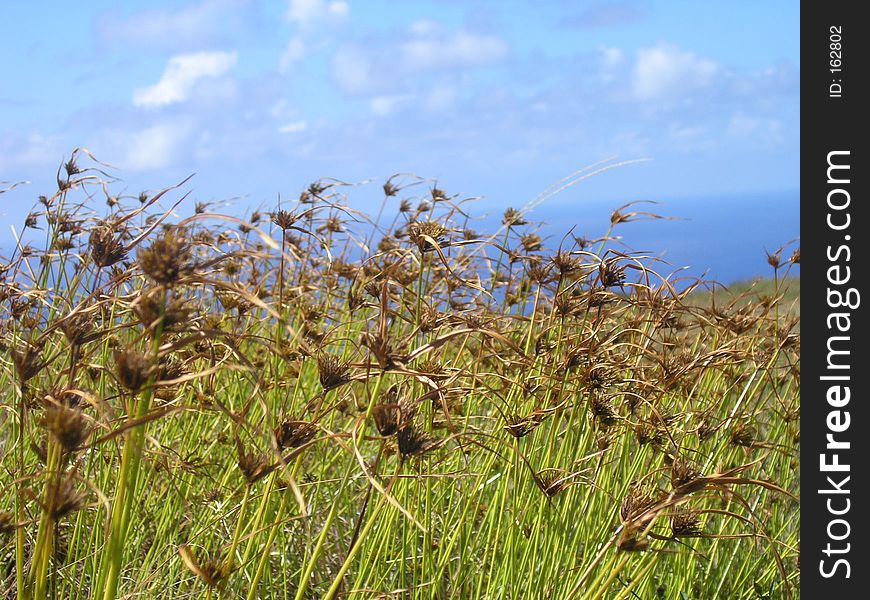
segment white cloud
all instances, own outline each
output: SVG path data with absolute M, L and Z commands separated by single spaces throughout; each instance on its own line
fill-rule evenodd
M 299 36 L 295 36 L 290 39 L 281 56 L 279 64 L 281 71 L 286 71 L 289 67 L 298 62 L 306 55 L 307 46 L 303 38 Z
M 4 171 L 2 179 L 13 179 L 17 176 L 13 169 L 36 167 L 57 167 L 60 163 L 65 151 L 58 136 L 48 135 L 38 132 L 31 132 L 27 134 L 20 134 L 13 132 L 4 132 L 0 139 L 0 170 Z
M 332 69 L 333 75 L 340 87 L 347 92 L 358 94 L 368 92 L 373 86 L 373 78 L 374 74 L 373 67 L 370 61 L 357 47 L 346 47 L 338 50 L 332 60 Z
M 160 107 L 186 100 L 197 81 L 206 77 L 217 77 L 227 72 L 237 62 L 237 52 L 201 52 L 190 54 L 178 55 L 171 58 L 158 84 L 144 88 L 134 90 L 133 102 L 135 106 L 150 108 Z
M 409 29 L 412 34 L 419 36 L 431 35 L 437 32 L 441 29 L 439 24 L 435 21 L 430 19 L 419 19 L 410 25 Z
M 104 14 L 98 22 L 97 29 L 103 39 L 114 44 L 131 44 L 166 47 L 188 47 L 214 41 L 228 27 L 234 27 L 247 18 L 245 10 L 250 3 L 250 0 L 203 0 L 181 8 L 165 9 L 148 9 L 125 15 L 112 12 Z
M 462 31 L 446 34 L 429 27 L 423 29 L 419 28 L 411 29 L 415 36 L 401 45 L 401 64 L 408 72 L 418 72 L 430 70 L 477 67 L 492 64 L 504 58 L 508 51 L 508 44 L 498 36 Z
M 289 123 L 279 128 L 279 132 L 283 134 L 289 134 L 298 133 L 302 132 L 306 130 L 308 126 L 308 122 L 304 121 L 297 121 Z
M 347 17 L 350 12 L 350 7 L 348 3 L 342 0 L 290 0 L 285 16 L 288 21 L 292 22 L 304 27 L 309 26 L 321 21 L 332 19 L 341 19 Z
M 376 96 L 369 101 L 371 112 L 377 116 L 387 116 L 395 112 L 412 100 L 413 96 L 409 94 L 401 94 L 397 95 L 392 95 Z
M 424 95 L 424 101 L 425 107 L 429 110 L 435 112 L 440 112 L 452 109 L 456 104 L 458 97 L 457 91 L 454 87 L 447 85 L 436 85 Z
M 712 84 L 721 73 L 721 66 L 714 60 L 702 58 L 671 44 L 660 44 L 654 47 L 639 50 L 632 78 L 632 89 L 635 99 L 642 101 L 650 101 L 661 100 L 684 95 L 688 92 L 707 87 Z
M 730 117 L 726 130 L 726 134 L 732 138 L 746 139 L 756 143 L 778 143 L 782 141 L 782 124 L 780 120 L 775 118 L 766 118 L 750 116 L 741 111 L 738 111 Z
M 612 47 L 600 46 L 599 51 L 601 55 L 603 66 L 611 68 L 621 64 L 624 58 L 624 54 L 621 49 Z
M 384 39 L 379 42 L 370 40 L 367 44 L 349 44 L 338 49 L 332 58 L 332 74 L 339 87 L 346 93 L 371 96 L 402 93 L 413 86 L 413 77 L 421 84 L 418 75 L 435 71 L 459 71 L 496 64 L 507 56 L 509 48 L 508 43 L 498 36 L 462 30 L 453 32 L 446 30 L 435 21 L 421 20 L 413 23 L 399 40 Z
M 155 125 L 129 135 L 129 146 L 122 167 L 134 171 L 154 170 L 164 168 L 172 164 L 177 158 L 179 146 L 189 137 L 190 127 L 181 123 L 165 123 Z

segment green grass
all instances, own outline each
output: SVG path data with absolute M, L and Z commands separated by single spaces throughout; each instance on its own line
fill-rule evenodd
M 421 194 L 411 178 L 389 180 L 381 217 L 372 220 L 348 208 L 345 187 L 329 181 L 314 183 L 294 206 L 240 219 L 214 216 L 204 204 L 188 219 L 168 214 L 178 191 L 136 199 L 104 197 L 103 173 L 70 162 L 56 192 L 36 207 L 25 232 L 44 236 L 42 247 L 16 252 L 2 261 L 1 381 L 4 491 L 0 499 L 5 594 L 22 598 L 608 598 L 785 598 L 798 596 L 798 504 L 799 310 L 793 301 L 798 280 L 785 277 L 714 292 L 670 289 L 647 256 L 611 252 L 606 241 L 547 251 L 518 211 L 505 213 L 505 227 L 491 235 L 468 232 L 465 203 L 433 187 Z M 621 221 L 614 212 L 605 239 Z

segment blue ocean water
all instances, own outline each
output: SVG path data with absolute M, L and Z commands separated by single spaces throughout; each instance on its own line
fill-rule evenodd
M 766 251 L 773 252 L 790 242 L 782 257 L 787 259 L 799 244 L 800 226 L 800 209 L 799 192 L 786 192 L 672 199 L 663 200 L 658 204 L 636 204 L 623 212 L 644 211 L 678 219 L 672 220 L 642 218 L 616 226 L 613 233 L 621 238 L 620 242 L 610 244 L 616 250 L 644 251 L 668 262 L 655 269 L 663 274 L 687 266 L 682 274 L 726 283 L 773 275 L 773 269 L 768 265 Z M 549 236 L 547 246 L 556 246 L 567 231 L 573 227 L 573 234 L 592 239 L 603 235 L 608 228 L 610 212 L 621 205 L 622 201 L 598 201 L 572 205 L 568 203 L 543 204 L 530 215 L 531 219 L 544 222 L 538 235 Z M 799 266 L 795 265 L 790 274 L 799 275 Z
M 767 263 L 765 251 L 773 252 L 792 241 L 783 254 L 786 259 L 799 244 L 800 220 L 799 191 L 659 200 L 659 204 L 638 204 L 624 210 L 652 212 L 675 220 L 643 218 L 618 225 L 613 232 L 621 240 L 609 243 L 609 247 L 622 251 L 636 251 L 661 258 L 666 263 L 657 263 L 656 270 L 664 276 L 685 266 L 680 276 L 701 277 L 726 283 L 773 275 L 773 271 Z M 620 199 L 571 201 L 563 198 L 556 198 L 535 208 L 527 217 L 532 223 L 519 229 L 523 231 L 537 228 L 547 248 L 556 249 L 569 230 L 575 235 L 593 239 L 600 237 L 607 231 L 611 212 L 628 200 Z M 500 226 L 504 206 L 483 201 L 473 212 L 487 216 L 470 224 L 477 232 L 492 232 Z M 9 256 L 14 245 L 7 227 L 6 235 L 0 234 L 0 256 Z M 37 247 L 42 243 L 44 232 L 37 232 L 33 241 Z M 799 275 L 799 268 L 796 264 L 791 271 L 792 275 Z

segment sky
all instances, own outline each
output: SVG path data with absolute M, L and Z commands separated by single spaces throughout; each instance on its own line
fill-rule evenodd
M 453 194 L 478 197 L 479 214 L 497 215 L 508 206 L 521 207 L 568 174 L 601 160 L 642 161 L 592 176 L 544 203 L 530 217 L 547 218 L 552 231 L 583 225 L 590 237 L 606 229 L 610 210 L 633 200 L 656 200 L 656 212 L 682 217 L 640 240 L 671 252 L 670 259 L 727 280 L 765 273 L 764 249 L 772 250 L 799 235 L 799 3 L 794 1 L 510 0 L 261 0 L 91 1 L 84 3 L 6 3 L 0 29 L 3 75 L 0 84 L 0 182 L 30 181 L 0 198 L 0 247 L 7 243 L 38 195 L 53 192 L 55 170 L 75 147 L 84 147 L 112 168 L 116 190 L 131 194 L 168 187 L 195 173 L 185 188 L 192 201 L 228 200 L 232 211 L 274 207 L 277 197 L 294 198 L 311 182 L 325 176 L 353 183 L 374 182 L 349 192 L 353 207 L 376 212 L 381 183 L 394 173 L 415 173 Z M 757 260 L 731 258 L 722 245 L 729 244 Z

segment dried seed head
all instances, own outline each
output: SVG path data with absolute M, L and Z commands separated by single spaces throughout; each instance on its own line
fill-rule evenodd
M 64 318 L 60 323 L 60 329 L 71 345 L 76 346 L 80 346 L 91 341 L 95 340 L 100 337 L 101 332 L 93 330 L 93 318 L 81 313 L 78 313 L 72 316 Z
M 568 485 L 568 480 L 564 471 L 560 469 L 550 468 L 538 472 L 535 476 L 535 481 L 537 485 L 542 492 L 549 497 L 553 497 L 565 489 Z
M 283 231 L 287 231 L 295 224 L 299 217 L 291 211 L 281 209 L 273 213 L 270 213 L 271 221 Z
M 46 363 L 40 361 L 42 346 L 39 344 L 26 343 L 21 347 L 11 349 L 12 358 L 16 373 L 21 382 L 26 382 L 34 377 L 45 367 Z
M 183 544 L 179 549 L 179 554 L 186 567 L 206 584 L 209 588 L 219 588 L 229 573 L 231 566 L 231 562 L 214 558 L 210 558 L 201 562 L 197 560 L 190 548 L 187 544 Z
M 594 419 L 601 425 L 605 427 L 609 427 L 616 424 L 618 420 L 618 414 L 611 401 L 599 394 L 593 393 L 590 398 L 590 412 Z
M 398 432 L 402 420 L 400 407 L 396 402 L 389 404 L 378 404 L 373 407 L 372 414 L 376 427 L 381 436 L 387 437 L 394 435 Z
M 625 265 L 621 266 L 617 264 L 615 259 L 610 259 L 599 263 L 599 274 L 600 284 L 604 287 L 612 287 L 622 285 L 626 279 L 625 270 Z
M 422 432 L 417 431 L 412 424 L 401 429 L 398 433 L 397 440 L 399 451 L 404 458 L 412 456 L 418 456 L 437 448 L 443 443 L 443 440 L 432 437 Z
M 121 384 L 125 388 L 130 392 L 137 393 L 147 384 L 149 379 L 154 372 L 154 367 L 149 357 L 145 354 L 131 348 L 120 350 L 116 350 L 114 356 L 116 367 L 116 373 Z
M 81 170 L 76 163 L 75 156 L 73 156 L 64 164 L 64 168 L 68 176 L 69 177 L 81 173 Z
M 0 511 L 0 542 L 6 538 L 17 529 L 18 526 L 12 513 L 7 511 Z
M 72 452 L 80 448 L 87 439 L 92 429 L 91 425 L 80 409 L 74 408 L 55 402 L 50 402 L 43 415 L 43 425 L 66 452 Z
M 515 438 L 521 438 L 531 433 L 540 425 L 543 420 L 543 415 L 533 413 L 524 417 L 514 414 L 505 415 L 505 424 L 503 429 Z
M 396 195 L 399 191 L 399 187 L 391 182 L 393 181 L 389 180 L 383 184 L 383 190 L 386 197 L 391 197 Z
M 325 222 L 321 226 L 316 229 L 318 233 L 328 232 L 333 233 L 341 233 L 344 229 L 343 224 L 340 217 L 334 215 L 327 218 Z
M 572 316 L 577 316 L 582 313 L 582 309 L 570 294 L 566 294 L 562 293 L 557 296 L 554 301 L 554 309 L 556 314 L 563 319 Z
M 178 282 L 180 278 L 190 273 L 192 269 L 192 253 L 187 230 L 183 228 L 171 227 L 162 232 L 160 236 L 147 248 L 142 249 L 138 252 L 137 261 L 140 267 L 145 274 L 157 283 L 163 285 L 171 285 Z
M 767 261 L 769 265 L 775 269 L 779 269 L 783 264 L 782 259 L 782 250 L 781 248 L 772 253 L 766 252 Z
M 530 280 L 539 284 L 540 285 L 547 283 L 552 278 L 552 264 L 545 264 L 540 259 L 536 258 L 530 261 L 528 268 L 528 275 Z
M 111 266 L 125 259 L 128 254 L 120 236 L 113 226 L 108 223 L 103 222 L 98 224 L 91 229 L 89 239 L 89 243 L 91 258 L 97 266 L 102 268 Z
M 630 528 L 624 528 L 620 533 L 617 543 L 617 547 L 620 551 L 629 552 L 641 552 L 649 549 L 649 542 L 648 537 L 642 534 L 642 528 L 632 527 Z
M 433 242 L 441 246 L 446 245 L 443 237 L 448 231 L 447 227 L 436 221 L 416 221 L 408 225 L 408 234 L 411 241 L 418 246 L 421 252 L 428 252 L 434 250 Z
M 142 325 L 147 329 L 156 328 L 162 320 L 162 328 L 163 332 L 175 331 L 189 324 L 193 310 L 184 299 L 176 296 L 171 298 L 164 304 L 160 298 L 160 293 L 145 291 L 139 297 L 132 307 Z
M 71 475 L 60 479 L 51 481 L 48 485 L 47 491 L 48 505 L 46 508 L 51 517 L 54 521 L 58 521 L 67 515 L 81 508 L 87 495 L 75 489 L 73 477 Z
M 709 415 L 704 415 L 702 418 L 700 423 L 696 430 L 696 433 L 700 441 L 702 442 L 710 438 L 717 430 L 717 428 Z
M 437 309 L 427 304 L 423 304 L 421 314 L 419 328 L 422 333 L 428 333 L 438 328 L 443 323 L 443 317 Z
M 339 357 L 324 353 L 317 357 L 317 365 L 320 383 L 325 390 L 339 386 L 350 381 L 349 372 L 349 363 Z
M 38 213 L 31 213 L 26 216 L 24 224 L 24 228 L 38 229 Z
M 580 260 L 569 253 L 564 252 L 560 250 L 551 258 L 552 265 L 557 269 L 561 276 L 568 275 L 577 271 L 580 266 Z
M 270 473 L 272 471 L 268 455 L 262 453 L 248 452 L 242 447 L 241 442 L 237 440 L 238 460 L 238 466 L 248 484 L 253 484 Z
M 614 295 L 606 290 L 604 287 L 593 287 L 588 290 L 587 295 L 587 303 L 590 308 L 599 308 L 605 306 L 606 304 L 614 299 Z
M 674 489 L 679 489 L 681 493 L 690 493 L 705 488 L 705 483 L 702 478 L 702 472 L 694 463 L 681 457 L 678 457 L 672 461 L 670 477 L 671 484 Z
M 69 250 L 74 247 L 74 243 L 71 236 L 59 236 L 54 239 L 51 246 L 52 250 L 59 252 L 64 252 Z
M 633 523 L 639 524 L 641 528 L 645 528 L 655 516 L 653 509 L 659 501 L 660 495 L 658 492 L 638 484 L 633 484 L 630 488 L 620 508 L 620 515 L 621 519 L 624 524 Z
M 501 223 L 507 227 L 513 227 L 526 225 L 527 221 L 525 220 L 521 211 L 511 207 L 505 210 Z
M 731 443 L 737 446 L 751 448 L 754 444 L 757 433 L 754 427 L 746 423 L 741 422 L 734 425 L 731 431 L 730 436 Z
M 694 510 L 682 507 L 676 507 L 670 519 L 670 524 L 673 537 L 696 537 L 702 534 L 703 530 L 703 525 L 699 513 Z
M 323 193 L 331 187 L 331 186 L 318 181 L 310 184 L 307 189 L 308 193 L 312 196 L 319 198 Z
M 551 341 L 547 338 L 546 334 L 542 334 L 535 340 L 535 354 L 538 356 L 542 355 L 547 354 L 555 349 L 557 345 L 556 343 Z
M 666 442 L 666 436 L 659 428 L 648 422 L 640 422 L 635 425 L 634 430 L 634 434 L 637 441 L 641 446 L 649 444 L 657 448 L 661 447 Z
M 541 250 L 543 246 L 543 242 L 539 236 L 533 233 L 525 234 L 519 241 L 525 252 L 535 252 Z
M 310 422 L 286 419 L 277 426 L 273 432 L 277 447 L 282 450 L 289 448 L 297 448 L 302 446 L 312 439 L 315 435 L 317 431 L 315 424 Z
M 375 280 L 370 280 L 364 284 L 363 289 L 367 293 L 376 300 L 380 300 L 382 288 L 381 284 Z

